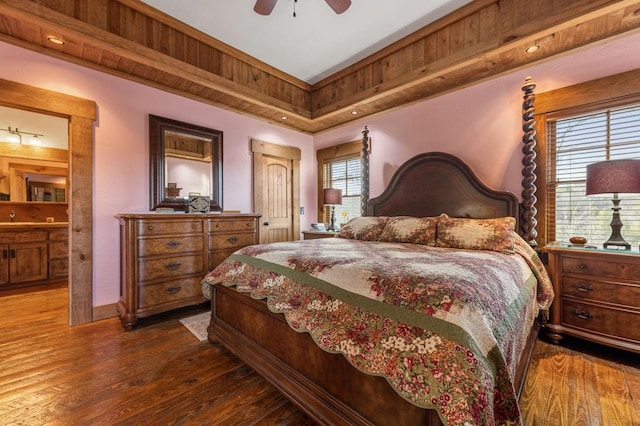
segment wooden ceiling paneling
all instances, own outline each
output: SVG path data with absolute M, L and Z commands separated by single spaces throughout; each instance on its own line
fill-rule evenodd
M 137 0 L 99 0 L 87 2 L 72 0 L 0 0 L 0 40 L 21 46 L 170 92 L 313 134 L 371 114 L 375 114 L 445 93 L 533 63 L 640 29 L 640 0 L 476 0 L 433 23 L 312 86 L 263 63 L 168 16 Z M 63 46 L 52 45 L 47 39 L 51 34 L 66 40 Z M 534 54 L 525 54 L 524 49 L 533 43 L 542 47 Z

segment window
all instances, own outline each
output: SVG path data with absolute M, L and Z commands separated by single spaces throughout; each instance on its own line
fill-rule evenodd
M 319 175 L 318 180 L 318 220 L 326 223 L 330 223 L 330 210 L 323 205 L 322 195 L 325 188 L 336 188 L 342 190 L 342 205 L 335 207 L 336 223 L 341 225 L 351 219 L 361 216 L 361 191 L 362 173 L 360 152 L 363 144 L 359 141 L 355 141 L 318 150 L 317 154 Z
M 562 112 L 558 114 L 548 114 L 546 121 L 547 158 L 547 203 L 549 239 L 566 242 L 573 236 L 585 236 L 590 244 L 600 246 L 611 236 L 612 200 L 613 194 L 585 195 L 586 165 L 599 161 L 634 158 L 640 160 L 640 102 L 603 108 L 600 104 L 597 108 L 581 108 L 581 113 Z M 630 244 L 637 245 L 640 240 L 640 194 L 619 194 L 621 219 L 623 224 L 622 235 Z
M 342 206 L 336 206 L 336 222 L 340 225 L 351 219 L 361 216 L 361 159 L 359 157 L 329 161 L 324 163 L 323 178 L 323 188 L 336 188 L 342 190 Z M 324 218 L 325 223 L 330 221 L 330 214 L 329 209 L 325 209 Z

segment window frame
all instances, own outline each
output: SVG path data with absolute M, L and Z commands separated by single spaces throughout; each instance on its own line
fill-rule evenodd
M 580 114 L 622 105 L 640 102 L 640 69 L 630 71 L 538 94 L 534 103 L 534 114 L 536 137 L 536 145 L 534 149 L 536 154 L 537 186 L 536 218 L 538 234 L 536 240 L 539 246 L 543 246 L 551 242 L 549 224 L 549 216 L 555 212 L 555 206 L 548 206 L 547 157 L 548 148 L 547 133 L 547 120 Z
M 362 141 L 360 140 L 340 144 L 317 150 L 316 152 L 317 162 L 317 220 L 319 221 L 323 220 L 324 216 L 323 192 L 324 186 L 324 169 L 325 163 L 340 160 L 348 160 L 358 158 L 362 159 Z

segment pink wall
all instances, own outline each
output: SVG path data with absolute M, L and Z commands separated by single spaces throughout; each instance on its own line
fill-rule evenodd
M 298 147 L 302 150 L 301 173 L 301 204 L 308 213 L 300 219 L 303 230 L 316 220 L 316 176 L 315 149 L 360 139 L 363 126 L 368 125 L 373 142 L 371 161 L 371 196 L 379 195 L 398 166 L 414 155 L 428 151 L 443 151 L 455 154 L 465 160 L 488 185 L 520 194 L 521 124 L 522 82 L 530 74 L 538 84 L 536 91 L 540 92 L 640 67 L 640 33 L 626 38 L 584 51 L 563 59 L 550 61 L 445 95 L 384 114 L 369 117 L 313 137 L 92 70 L 84 68 L 0 42 L 1 78 L 94 100 L 98 106 L 95 143 L 94 221 L 94 306 L 115 303 L 119 296 L 118 227 L 114 215 L 121 212 L 148 211 L 148 146 L 147 113 L 155 114 L 222 130 L 224 135 L 224 208 L 252 211 L 251 181 L 252 169 L 249 139 L 254 138 L 269 142 Z

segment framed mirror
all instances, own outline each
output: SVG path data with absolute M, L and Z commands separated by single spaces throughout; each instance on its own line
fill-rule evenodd
M 186 211 L 190 192 L 210 197 L 210 211 L 222 211 L 222 154 L 223 132 L 209 128 L 149 114 L 150 163 L 150 209 L 165 208 L 172 208 L 177 211 Z

